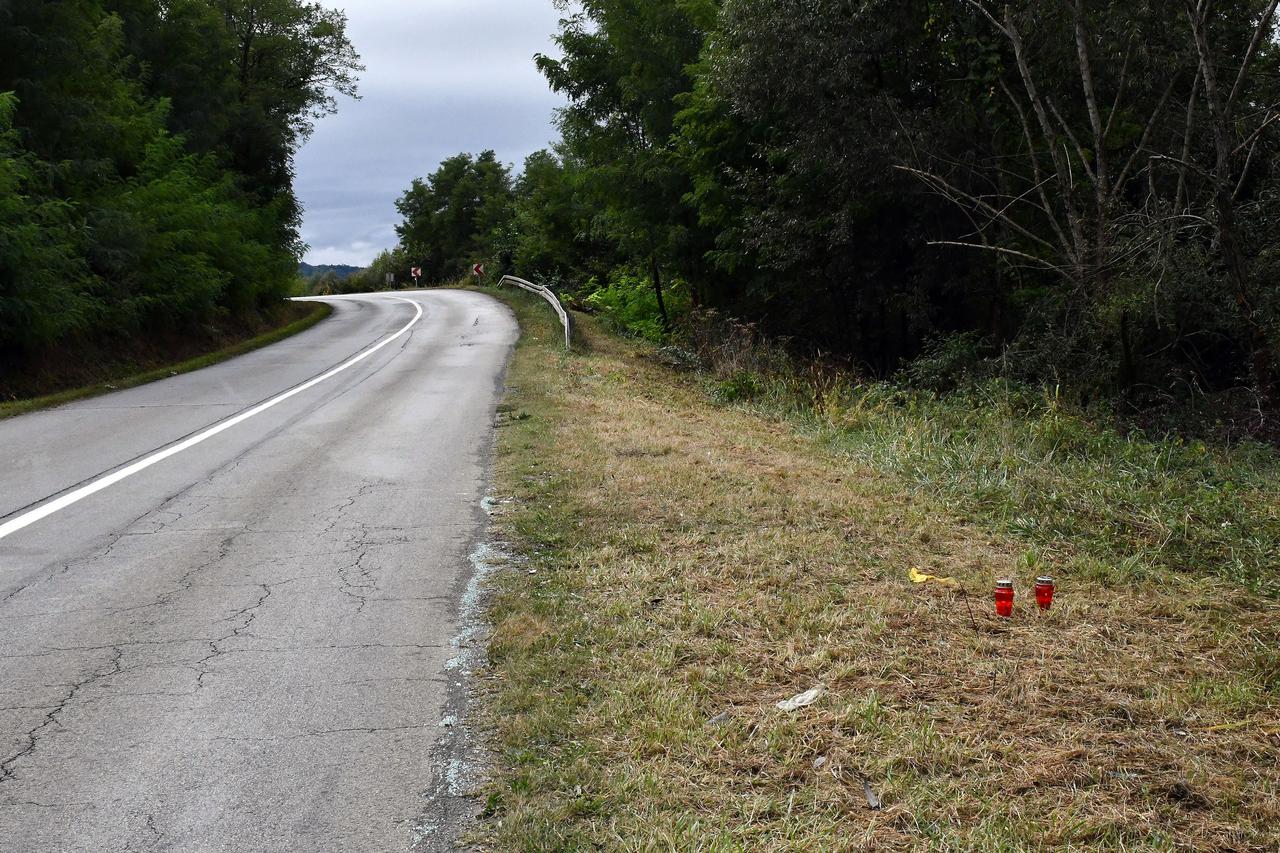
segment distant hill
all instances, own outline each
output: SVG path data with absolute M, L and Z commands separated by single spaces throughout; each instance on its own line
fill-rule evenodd
M 304 262 L 299 265 L 299 274 L 304 278 L 310 279 L 324 274 L 332 271 L 340 280 L 346 279 L 363 268 L 346 265 L 311 265 Z

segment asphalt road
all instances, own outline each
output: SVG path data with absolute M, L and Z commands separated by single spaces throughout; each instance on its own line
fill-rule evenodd
M 0 851 L 392 851 L 443 847 L 431 792 L 438 782 L 431 758 L 446 705 L 459 595 L 471 571 L 468 556 L 480 533 L 495 402 L 517 328 L 505 306 L 476 293 L 440 291 L 332 299 L 334 317 L 292 339 L 208 369 L 0 423 Z

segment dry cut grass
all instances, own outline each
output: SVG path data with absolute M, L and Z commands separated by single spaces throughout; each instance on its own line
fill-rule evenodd
M 1280 846 L 1280 665 L 1276 603 L 1218 579 L 1158 578 L 1108 585 L 1105 574 L 1070 575 L 1070 566 L 1031 566 L 1021 559 L 1027 544 L 959 521 L 938 498 L 757 414 L 713 404 L 697 380 L 669 372 L 644 349 L 582 325 L 591 352 L 565 358 L 538 307 L 513 298 L 527 331 L 516 358 L 500 438 L 499 485 L 511 499 L 499 526 L 525 560 L 498 578 L 493 605 L 492 704 L 500 770 L 490 788 L 484 844 L 511 850 L 1277 850 Z M 989 600 L 995 578 L 1014 576 L 1020 597 L 1013 620 L 996 619 Z M 1061 571 L 1054 610 L 1039 616 L 1030 595 L 1034 571 Z M 815 704 L 787 713 L 774 703 L 818 685 L 826 692 Z M 959 589 L 907 580 L 912 566 L 960 581 Z

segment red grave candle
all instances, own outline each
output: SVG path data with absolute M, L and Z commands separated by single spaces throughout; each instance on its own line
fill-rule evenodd
M 1015 595 L 1013 581 L 1009 580 L 1001 580 L 997 582 L 994 594 L 995 606 L 996 612 L 998 616 L 1007 618 L 1012 615 L 1013 604 Z
M 1055 589 L 1055 583 L 1052 577 L 1044 576 L 1036 578 L 1035 587 L 1035 595 L 1039 609 L 1043 611 L 1048 611 L 1051 607 Z

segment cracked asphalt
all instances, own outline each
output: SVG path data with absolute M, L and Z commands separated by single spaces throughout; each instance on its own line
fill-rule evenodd
M 412 331 L 353 367 L 209 439 L 0 540 L 0 849 L 11 851 L 382 851 L 449 848 L 431 793 L 440 781 L 432 760 L 448 698 L 447 661 L 457 653 L 458 599 L 471 571 L 468 555 L 481 535 L 494 411 L 517 327 L 507 308 L 486 296 L 456 291 L 397 293 L 426 312 Z M 209 369 L 0 423 L 0 523 L 319 375 L 404 327 L 415 315 L 413 304 L 373 295 L 333 299 L 334 317 L 292 339 Z

